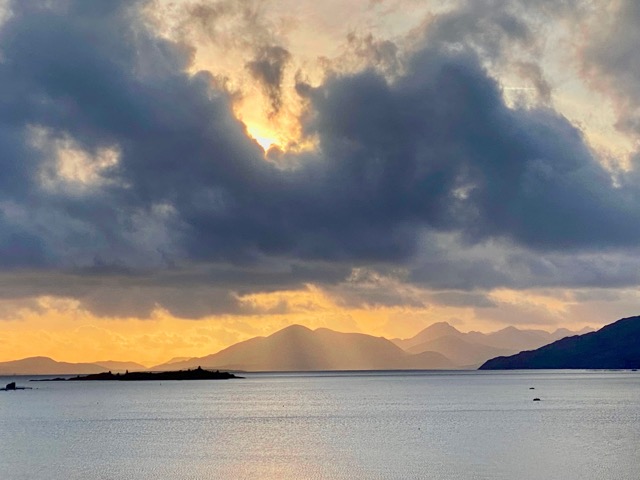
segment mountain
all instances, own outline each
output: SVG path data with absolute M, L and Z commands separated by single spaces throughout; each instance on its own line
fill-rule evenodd
M 478 332 L 470 332 L 470 336 L 474 341 L 498 348 L 510 349 L 515 352 L 539 347 L 549 343 L 555 340 L 550 333 L 542 330 L 521 330 L 512 326 L 510 326 L 498 331 L 486 334 Z
M 440 353 L 457 364 L 465 367 L 474 368 L 489 359 L 499 356 L 511 355 L 521 351 L 535 349 L 564 337 L 577 334 L 566 329 L 558 329 L 552 333 L 542 330 L 521 330 L 511 326 L 492 333 L 483 333 L 475 331 L 464 333 L 445 322 L 439 322 L 431 325 L 409 339 L 393 339 L 393 343 L 411 353 L 419 353 L 423 351 L 432 351 Z M 583 329 L 583 331 L 590 331 L 590 329 Z
M 393 339 L 392 342 L 401 348 L 408 351 L 421 344 L 425 344 L 442 337 L 447 336 L 459 337 L 465 335 L 446 322 L 437 322 L 424 329 L 414 336 L 408 339 Z
M 431 351 L 440 353 L 456 364 L 462 366 L 467 366 L 471 368 L 475 368 L 490 358 L 502 355 L 509 355 L 515 353 L 515 351 L 488 346 L 478 343 L 472 343 L 463 339 L 462 334 L 460 336 L 446 335 L 427 342 L 416 345 L 406 350 L 410 353 L 419 353 L 427 351 Z
M 506 357 L 497 357 L 486 362 L 479 368 L 484 370 L 501 369 L 619 369 L 640 368 L 640 315 L 623 319 L 606 326 L 595 332 L 575 336 L 567 337 L 532 351 L 525 351 L 518 354 Z
M 313 371 L 336 370 L 430 369 L 453 369 L 457 366 L 441 354 L 434 352 L 425 352 L 415 355 L 404 351 L 387 339 L 356 333 L 342 333 L 323 328 L 314 331 L 299 325 L 291 325 L 267 337 L 256 337 L 229 347 L 215 354 L 180 362 L 158 365 L 152 370 L 174 370 L 199 367 L 232 370 L 263 371 Z
M 571 331 L 565 328 L 560 328 L 553 332 L 551 335 L 554 341 L 570 336 L 581 335 L 588 333 L 590 333 L 595 330 L 589 327 L 586 327 L 578 331 Z
M 183 362 L 192 358 L 194 357 L 173 357 L 173 358 L 163 363 L 168 364 L 170 364 L 179 362 Z
M 104 368 L 109 371 L 115 372 L 136 371 L 142 371 L 147 369 L 144 365 L 135 362 L 119 361 L 110 361 L 100 361 L 92 362 L 92 364 L 97 365 Z
M 51 374 L 55 375 L 74 374 L 89 374 L 102 372 L 110 370 L 103 366 L 91 363 L 76 363 L 58 362 L 48 357 L 37 356 L 14 361 L 0 362 L 0 375 L 26 375 Z

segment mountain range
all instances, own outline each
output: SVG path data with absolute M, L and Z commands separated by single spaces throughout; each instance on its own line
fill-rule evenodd
M 511 326 L 492 333 L 484 333 L 473 331 L 466 333 L 461 332 L 446 322 L 439 322 L 431 325 L 409 339 L 392 339 L 394 343 L 405 350 L 412 353 L 420 353 L 426 351 L 435 351 L 442 354 L 461 367 L 475 368 L 490 358 L 515 354 L 521 351 L 534 349 L 550 343 L 566 336 L 581 334 L 593 331 L 589 327 L 576 332 L 565 329 L 558 329 L 552 333 L 541 330 L 521 330 Z
M 479 368 L 485 370 L 502 369 L 640 369 L 640 315 L 619 320 L 602 328 L 598 331 L 576 336 L 567 337 L 532 351 L 526 351 L 507 357 L 499 357 L 489 360 Z
M 508 327 L 497 332 L 486 334 L 475 332 L 464 333 L 445 322 L 438 322 L 426 328 L 411 338 L 389 340 L 364 334 L 335 332 L 322 327 L 314 331 L 299 325 L 293 325 L 266 337 L 257 337 L 231 346 L 215 354 L 179 362 L 166 363 L 152 367 L 153 370 L 170 370 L 198 367 L 253 371 L 281 371 L 411 369 L 474 369 L 490 358 L 516 353 L 526 348 L 536 348 L 559 338 L 565 334 L 576 334 L 567 330 L 558 330 L 553 333 L 537 330 L 520 330 L 514 327 Z
M 0 362 L 0 375 L 37 375 L 41 374 L 46 375 L 51 374 L 55 375 L 76 374 L 93 374 L 108 371 L 119 372 L 141 370 L 147 368 L 138 363 L 134 362 L 106 361 L 102 362 L 82 363 L 59 362 L 47 357 L 39 356 L 17 360 L 4 362 Z
M 215 354 L 183 361 L 155 366 L 153 370 L 172 370 L 199 367 L 254 371 L 312 371 L 337 370 L 426 369 L 454 369 L 458 366 L 438 352 L 423 352 L 419 354 L 412 354 L 403 350 L 385 338 L 356 333 L 342 333 L 323 328 L 313 331 L 306 327 L 298 325 L 291 325 L 267 337 L 257 337 L 231 346 Z
M 257 337 L 235 344 L 216 353 L 202 357 L 190 358 L 178 357 L 162 364 L 151 367 L 150 371 L 171 371 L 198 367 L 229 370 L 258 371 L 381 370 L 414 369 L 474 369 L 491 358 L 510 355 L 524 350 L 537 348 L 564 336 L 579 333 L 561 329 L 551 333 L 540 330 L 520 330 L 512 326 L 492 333 L 470 332 L 464 333 L 445 322 L 438 322 L 426 328 L 411 338 L 390 340 L 360 333 L 343 333 L 323 328 L 314 330 L 298 325 L 292 325 L 265 337 Z M 0 363 L 0 375 L 25 374 L 88 374 L 104 372 L 109 370 L 115 372 L 148 370 L 143 366 L 134 362 L 121 362 L 109 361 L 82 363 L 57 362 L 47 357 L 32 357 L 24 359 Z

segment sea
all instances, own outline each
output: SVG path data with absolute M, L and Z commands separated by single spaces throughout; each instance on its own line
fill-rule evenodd
M 0 377 L 0 385 L 13 381 L 33 389 L 0 393 L 0 480 L 183 479 L 477 479 L 640 480 L 640 372 L 626 371 L 404 371 L 398 372 L 249 373 L 243 379 L 216 381 L 78 382 L 31 382 L 28 377 Z

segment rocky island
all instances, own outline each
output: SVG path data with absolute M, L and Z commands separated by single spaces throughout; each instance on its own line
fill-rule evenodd
M 68 378 L 61 378 L 49 379 L 49 381 L 139 381 L 162 380 L 222 380 L 244 378 L 228 372 L 224 372 L 207 370 L 199 368 L 186 370 L 161 372 L 127 372 L 123 374 L 118 373 L 106 372 Z

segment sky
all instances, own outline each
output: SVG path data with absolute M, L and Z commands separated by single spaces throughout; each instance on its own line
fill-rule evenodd
M 39 354 L 66 361 L 130 360 L 152 365 L 176 357 L 203 356 L 255 335 L 267 335 L 293 323 L 389 337 L 408 337 L 434 322 L 445 321 L 462 330 L 494 331 L 508 326 L 543 329 L 596 327 L 639 313 L 640 302 L 640 64 L 640 3 L 634 1 L 416 0 L 292 0 L 2 1 L 0 8 L 0 362 Z

